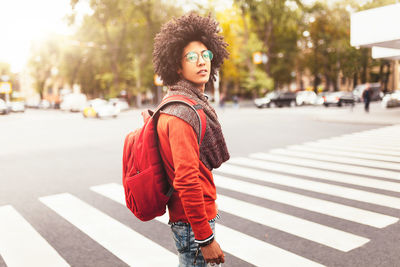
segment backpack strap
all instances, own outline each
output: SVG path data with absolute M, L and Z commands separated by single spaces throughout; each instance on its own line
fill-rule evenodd
M 201 105 L 196 102 L 196 101 L 185 96 L 179 95 L 175 95 L 164 98 L 152 115 L 152 117 L 156 116 L 160 111 L 163 107 L 171 103 L 182 103 L 194 110 L 199 120 L 199 130 L 198 141 L 199 147 L 202 142 L 206 131 L 206 115 Z

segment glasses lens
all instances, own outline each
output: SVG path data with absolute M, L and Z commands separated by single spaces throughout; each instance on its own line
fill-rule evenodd
M 189 52 L 186 56 L 187 60 L 190 62 L 197 62 L 198 58 L 198 54 L 194 52 Z
M 207 61 L 211 61 L 213 57 L 213 55 L 211 51 L 209 50 L 207 50 L 203 52 L 202 55 L 203 59 Z

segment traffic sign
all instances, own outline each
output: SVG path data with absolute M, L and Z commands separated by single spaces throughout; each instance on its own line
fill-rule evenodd
M 12 91 L 12 86 L 10 82 L 0 82 L 0 93 L 6 94 L 10 94 Z
M 253 55 L 253 63 L 256 64 L 261 64 L 262 62 L 262 53 L 260 52 L 254 52 Z

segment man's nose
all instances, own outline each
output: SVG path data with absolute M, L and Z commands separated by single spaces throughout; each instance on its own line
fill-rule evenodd
M 198 65 L 202 65 L 201 66 L 205 64 L 205 61 L 202 55 L 200 56 L 199 57 L 199 58 L 197 62 Z

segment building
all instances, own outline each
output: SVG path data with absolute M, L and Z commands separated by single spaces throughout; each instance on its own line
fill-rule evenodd
M 391 76 L 389 79 L 390 89 L 395 90 L 400 89 L 400 70 L 399 66 L 400 54 L 400 27 L 397 26 L 400 25 L 400 3 L 377 8 L 376 8 L 354 13 L 351 16 L 351 45 L 357 47 L 372 47 L 372 57 L 377 59 L 379 58 L 392 60 L 392 65 Z

